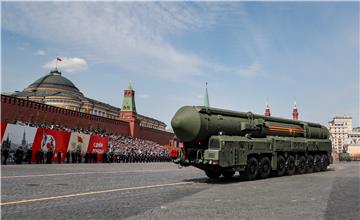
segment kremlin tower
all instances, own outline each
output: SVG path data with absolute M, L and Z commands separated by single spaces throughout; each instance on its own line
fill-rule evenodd
M 298 111 L 296 101 L 294 103 L 292 115 L 293 116 L 293 120 L 297 121 L 298 119 Z
M 127 89 L 124 90 L 124 94 L 122 106 L 120 114 L 120 119 L 133 118 L 137 116 L 136 110 L 135 99 L 135 92 L 133 89 L 131 81 L 130 81 L 128 85 Z
M 124 94 L 122 107 L 120 113 L 119 119 L 123 121 L 129 122 L 130 129 L 130 133 L 132 137 L 135 137 L 138 132 L 139 128 L 140 121 L 137 119 L 137 115 L 135 101 L 135 92 L 130 81 L 128 85 L 127 89 L 124 90 Z

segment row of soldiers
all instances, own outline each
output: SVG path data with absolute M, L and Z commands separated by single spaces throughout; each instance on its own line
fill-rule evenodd
M 32 162 L 32 149 L 30 148 L 25 152 L 22 148 L 18 147 L 15 151 L 12 158 L 16 164 L 20 164 L 24 162 L 26 162 L 29 164 L 33 163 Z M 43 164 L 45 163 L 50 164 L 52 161 L 53 153 L 52 149 L 46 152 L 40 150 L 35 153 L 35 159 L 37 164 Z M 2 164 L 6 165 L 9 157 L 10 157 L 10 152 L 8 148 L 4 148 L 6 149 L 2 149 L 2 155 L 3 159 Z M 57 153 L 58 163 L 61 163 L 61 158 L 62 154 L 63 153 L 59 152 Z
M 168 154 L 163 153 L 159 154 L 155 154 L 147 152 L 140 153 L 136 152 L 111 152 L 102 154 L 102 161 L 98 161 L 98 153 L 96 152 L 91 153 L 87 152 L 83 156 L 80 151 L 75 151 L 71 152 L 66 152 L 66 163 L 83 163 L 81 162 L 90 163 L 96 163 L 100 162 L 107 163 L 137 163 L 160 162 L 168 162 L 171 160 Z M 15 151 L 14 158 L 16 164 L 21 164 L 24 160 L 31 165 L 32 162 L 32 150 L 30 149 L 27 150 L 26 155 L 20 147 Z M 35 160 L 37 164 L 51 164 L 54 152 L 50 150 L 46 152 L 40 150 L 35 153 Z M 9 155 L 8 149 L 3 149 L 2 155 L 4 159 L 3 160 L 3 164 L 6 165 Z M 61 161 L 63 154 L 62 152 L 57 152 L 56 158 L 58 163 L 61 163 Z
M 25 154 L 24 150 L 22 148 L 18 148 L 13 155 L 12 160 L 17 164 L 21 164 L 24 160 L 24 158 L 26 162 L 27 160 L 29 164 L 31 163 L 32 151 L 31 149 L 28 149 Z M 5 165 L 6 165 L 8 160 L 10 156 L 10 152 L 9 148 L 3 148 L 2 151 L 2 158 L 3 156 L 2 164 Z
M 142 153 L 138 153 L 130 152 L 132 153 L 124 152 L 115 152 L 117 153 L 110 152 L 108 156 L 109 158 L 108 157 L 109 162 L 124 163 L 140 163 L 159 162 L 167 162 L 171 161 L 170 157 L 166 154 L 160 154 Z
M 91 153 L 87 152 L 86 152 L 84 156 L 82 156 L 81 151 L 73 151 L 71 152 L 67 152 L 66 157 L 66 163 L 80 163 L 84 160 L 85 163 L 97 163 L 98 161 L 98 153 L 96 152 Z M 104 153 L 103 155 L 105 155 Z
M 100 161 L 98 159 L 98 155 L 96 152 L 92 153 L 86 153 L 83 157 L 81 153 L 82 152 L 68 152 L 66 155 L 66 163 L 82 163 L 83 161 L 86 163 L 96 163 L 100 162 L 104 163 L 137 163 L 160 162 L 167 162 L 171 161 L 170 157 L 168 155 L 162 154 L 158 155 L 152 154 L 129 154 L 118 152 L 116 153 L 112 152 L 100 154 L 102 155 L 102 160 Z
M 35 152 L 35 159 L 37 164 L 42 164 L 46 163 L 47 164 L 51 164 L 52 162 L 53 155 L 53 151 L 52 150 L 46 151 L 48 152 L 43 152 L 42 150 Z M 57 155 L 57 162 L 60 163 L 61 163 L 62 152 L 58 152 Z M 31 161 L 28 162 L 31 163 Z

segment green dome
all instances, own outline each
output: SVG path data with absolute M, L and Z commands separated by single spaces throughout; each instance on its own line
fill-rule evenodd
M 71 91 L 76 93 L 80 93 L 79 89 L 68 79 L 62 76 L 60 72 L 56 69 L 52 71 L 47 75 L 40 78 L 26 88 L 24 91 L 33 91 L 35 90 L 48 88 L 55 89 L 62 89 Z

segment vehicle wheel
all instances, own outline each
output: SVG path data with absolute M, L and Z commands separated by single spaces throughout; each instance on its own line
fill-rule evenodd
M 306 169 L 306 160 L 304 156 L 300 156 L 298 160 L 298 164 L 296 168 L 297 169 L 297 173 L 301 174 L 305 173 Z
M 269 177 L 271 170 L 271 164 L 269 158 L 265 156 L 260 159 L 259 169 L 258 173 L 259 171 L 259 176 L 261 179 L 265 179 L 265 178 Z
M 290 157 L 289 155 L 286 161 L 286 174 L 289 175 L 293 175 L 295 172 L 295 161 L 294 156 L 290 155 Z
M 321 158 L 317 153 L 314 157 L 314 170 L 315 172 L 319 172 L 321 169 L 322 164 L 321 162 Z
M 215 179 L 220 178 L 218 177 L 222 174 L 221 173 L 217 171 L 216 171 L 209 170 L 205 171 L 205 174 L 211 179 Z
M 308 173 L 312 173 L 314 169 L 314 157 L 311 155 L 310 154 L 307 158 L 307 163 L 306 172 Z
M 280 154 L 277 158 L 277 176 L 283 176 L 285 174 L 286 170 L 286 163 L 285 158 L 281 155 Z
M 321 157 L 321 169 L 319 170 L 324 171 L 327 169 L 327 168 L 329 164 L 328 156 L 325 154 L 324 153 Z
M 222 174 L 225 178 L 230 179 L 234 176 L 235 172 L 231 170 L 232 171 L 223 171 Z
M 247 162 L 247 165 L 244 173 L 244 179 L 248 180 L 252 180 L 256 178 L 258 174 L 258 169 L 259 165 L 257 159 L 253 157 L 250 157 Z

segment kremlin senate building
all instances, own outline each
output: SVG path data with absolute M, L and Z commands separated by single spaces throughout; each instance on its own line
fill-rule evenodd
M 20 121 L 28 123 L 47 126 L 56 125 L 64 126 L 68 128 L 86 131 L 100 131 L 109 134 L 127 136 L 155 142 L 161 144 L 167 144 L 174 138 L 174 134 L 166 131 L 166 124 L 156 119 L 142 115 L 137 113 L 135 102 L 135 92 L 130 81 L 127 88 L 124 90 L 122 107 L 120 108 L 86 97 L 70 80 L 63 76 L 59 70 L 56 68 L 46 75 L 38 79 L 23 90 L 12 93 L 1 94 L 1 122 L 5 124 L 15 124 Z
M 108 118 L 113 119 L 118 119 L 125 114 L 120 114 L 121 109 L 117 107 L 86 97 L 83 94 L 70 80 L 63 76 L 61 72 L 56 68 L 48 74 L 38 79 L 22 91 L 13 93 L 10 96 L 37 102 L 72 110 Z M 135 92 L 130 82 L 127 89 L 124 92 L 124 98 L 122 108 L 124 112 L 131 112 L 136 113 L 135 100 Z M 166 127 L 165 123 L 155 119 L 138 114 L 137 113 L 137 118 L 140 122 L 140 126 L 156 129 L 164 131 Z

